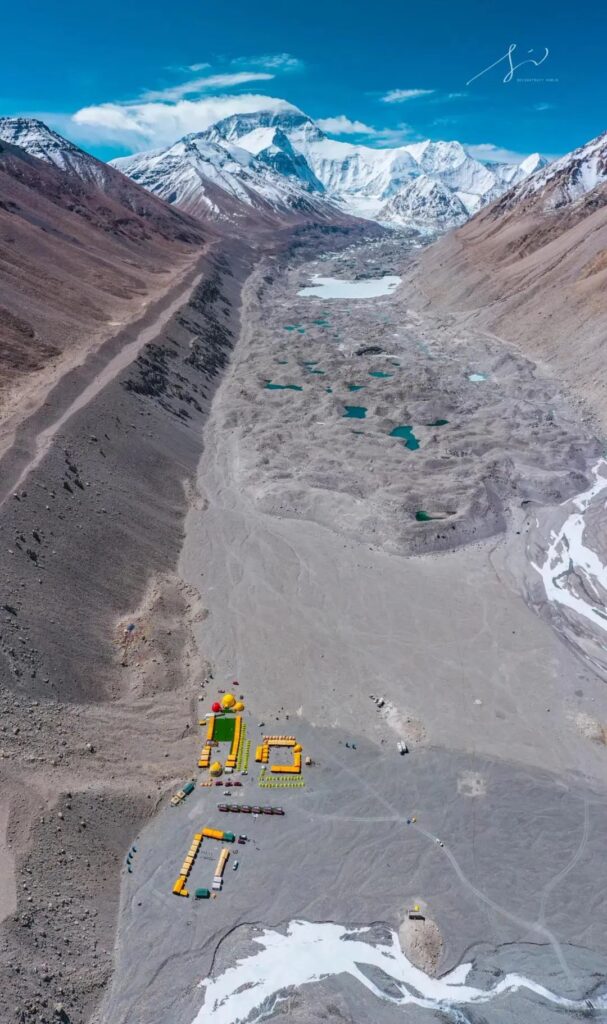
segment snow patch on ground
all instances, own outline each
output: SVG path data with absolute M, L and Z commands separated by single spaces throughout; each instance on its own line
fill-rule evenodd
M 238 961 L 217 977 L 200 982 L 205 991 L 205 1002 L 192 1024 L 233 1024 L 245 1020 L 255 1022 L 268 1015 L 274 1002 L 285 989 L 312 983 L 331 976 L 347 974 L 356 979 L 379 999 L 403 1006 L 410 1004 L 433 1010 L 463 1005 L 487 1003 L 499 996 L 526 989 L 547 1002 L 570 1010 L 587 1009 L 588 1003 L 560 997 L 543 986 L 518 974 L 507 974 L 487 991 L 465 983 L 473 965 L 462 964 L 441 978 L 433 978 L 414 966 L 403 954 L 397 935 L 393 932 L 389 943 L 373 945 L 364 939 L 366 928 L 350 929 L 335 923 L 313 923 L 297 920 L 289 923 L 285 934 L 268 929 L 253 940 L 260 950 Z M 397 984 L 401 996 L 388 995 L 367 976 L 366 967 L 380 969 Z M 592 1000 L 595 1007 L 607 1007 L 607 997 Z
M 607 592 L 607 569 L 596 552 L 586 545 L 584 537 L 586 526 L 585 515 L 593 500 L 607 488 L 607 462 L 602 460 L 593 468 L 594 482 L 588 490 L 580 494 L 573 502 L 574 511 L 567 517 L 560 530 L 552 532 L 546 558 L 542 565 L 531 562 L 532 567 L 541 575 L 547 597 L 552 601 L 571 609 L 602 630 L 607 632 L 607 614 L 604 597 Z M 573 573 L 583 585 L 581 593 L 579 585 L 575 590 L 571 587 Z M 595 604 L 588 600 L 592 594 L 595 598 Z

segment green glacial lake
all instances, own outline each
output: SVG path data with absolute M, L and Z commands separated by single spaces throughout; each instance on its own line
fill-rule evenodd
M 351 418 L 363 419 L 366 417 L 367 409 L 366 407 L 359 406 L 355 406 L 345 405 L 344 417 Z
M 394 428 L 390 433 L 390 437 L 395 437 L 402 438 L 406 447 L 411 450 L 416 450 L 420 447 L 418 439 L 416 438 L 410 425 L 401 425 Z
M 374 378 L 383 379 L 391 378 L 393 375 L 393 373 L 380 371 L 371 371 L 369 375 Z
M 362 389 L 363 389 L 364 385 L 358 385 L 350 383 L 347 386 L 349 391 L 352 392 L 356 392 Z

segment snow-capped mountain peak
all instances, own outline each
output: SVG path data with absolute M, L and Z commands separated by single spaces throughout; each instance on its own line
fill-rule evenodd
M 259 213 L 289 213 L 315 210 L 321 218 L 329 218 L 338 212 L 329 202 L 313 198 L 312 192 L 322 190 L 320 183 L 315 183 L 306 165 L 298 166 L 299 159 L 287 138 L 281 139 L 273 127 L 265 125 L 258 126 L 259 131 L 272 131 L 272 141 L 255 155 L 238 144 L 238 126 L 233 123 L 225 138 L 213 129 L 188 135 L 165 149 L 115 159 L 111 164 L 147 189 L 169 202 L 177 204 L 197 216 L 234 220 L 255 210 Z
M 469 218 L 466 208 L 458 196 L 439 180 L 424 174 L 414 179 L 392 197 L 378 213 L 378 220 L 394 224 L 424 233 L 438 233 L 465 222 Z
M 548 161 L 537 152 L 532 154 L 531 154 L 521 162 L 518 166 L 524 175 L 529 175 L 546 166 Z
M 72 143 L 62 137 L 37 118 L 25 117 L 0 117 L 0 138 L 4 141 L 28 151 L 31 155 L 60 165 L 65 153 L 78 153 L 82 152 Z
M 282 173 L 294 174 L 310 188 L 322 189 L 355 215 L 383 219 L 400 205 L 405 209 L 411 201 L 417 210 L 426 193 L 427 184 L 409 193 L 410 183 L 422 176 L 430 177 L 456 196 L 458 202 L 447 204 L 455 224 L 461 222 L 461 206 L 470 216 L 537 167 L 538 157 L 532 157 L 522 164 L 485 163 L 472 156 L 459 141 L 425 141 L 389 148 L 379 148 L 329 138 L 310 117 L 298 110 L 283 111 L 260 111 L 250 114 L 240 114 L 224 119 L 207 130 L 208 137 L 219 143 L 234 141 Z M 433 190 L 428 212 L 431 223 L 437 219 L 438 210 L 433 205 L 439 195 L 445 200 L 445 190 Z M 403 204 L 389 205 L 388 200 L 404 191 Z M 293 170 L 291 154 L 286 160 L 287 146 L 298 159 L 297 171 Z
M 548 164 L 542 163 L 508 194 L 504 198 L 501 208 L 506 209 L 539 196 L 545 209 L 555 209 L 576 201 L 607 179 L 607 131 L 581 147 Z M 529 157 L 526 162 L 530 166 L 533 158 Z
M 34 157 L 52 164 L 61 170 L 72 173 L 91 184 L 102 185 L 107 172 L 107 165 L 100 161 L 57 133 L 37 118 L 23 117 L 0 117 L 0 139 L 24 150 Z

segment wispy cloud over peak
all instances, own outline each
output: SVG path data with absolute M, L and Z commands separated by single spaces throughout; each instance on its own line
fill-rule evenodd
M 436 91 L 432 89 L 411 88 L 409 89 L 394 89 L 381 96 L 381 101 L 385 103 L 401 103 L 416 99 L 428 95 L 430 95 Z
M 110 102 L 82 108 L 71 117 L 69 134 L 82 141 L 97 141 L 118 143 L 133 151 L 146 147 L 155 148 L 172 144 L 184 135 L 203 130 L 212 124 L 232 114 L 253 112 L 259 110 L 294 110 L 293 105 L 280 98 L 256 94 L 233 94 L 207 97 L 193 100 L 182 99 L 174 103 L 162 102 L 135 102 L 127 105 Z
M 372 127 L 359 120 L 352 120 L 343 114 L 330 117 L 316 119 L 316 124 L 324 131 L 330 134 L 339 135 L 361 134 L 370 135 L 374 135 L 376 130 Z
M 500 162 L 519 163 L 530 154 L 522 153 L 499 146 L 492 143 L 482 143 L 480 144 L 464 144 L 466 151 L 472 156 L 479 160 L 491 162 L 492 161 Z
M 302 70 L 304 66 L 304 62 L 298 58 L 286 52 L 285 53 L 261 55 L 255 56 L 234 58 L 231 62 L 232 66 L 251 67 L 258 67 L 277 72 L 285 72 Z
M 161 89 L 144 91 L 137 99 L 143 102 L 161 102 L 166 101 L 175 102 L 188 96 L 195 96 L 205 92 L 229 88 L 256 81 L 265 81 L 273 79 L 274 75 L 267 72 L 246 72 L 241 72 L 211 75 L 201 78 L 192 79 L 176 85 Z

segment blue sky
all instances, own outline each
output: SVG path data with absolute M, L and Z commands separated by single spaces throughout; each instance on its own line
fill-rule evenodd
M 287 100 L 319 120 L 336 137 L 381 147 L 430 137 L 461 140 L 480 156 L 566 152 L 604 130 L 606 6 L 596 3 L 579 18 L 570 2 L 515 0 L 501 6 L 492 1 L 390 0 L 375 4 L 353 0 L 325 0 L 320 4 L 292 5 L 276 0 L 180 3 L 105 0 L 102 5 L 62 0 L 61 5 L 26 1 L 8 6 L 3 15 L 4 48 L 0 76 L 0 114 L 36 114 L 102 158 L 165 144 L 230 112 L 266 106 L 265 96 Z M 503 81 L 511 65 L 505 57 L 510 44 L 517 44 L 510 63 L 534 59 L 542 63 L 517 66 L 508 82 Z

